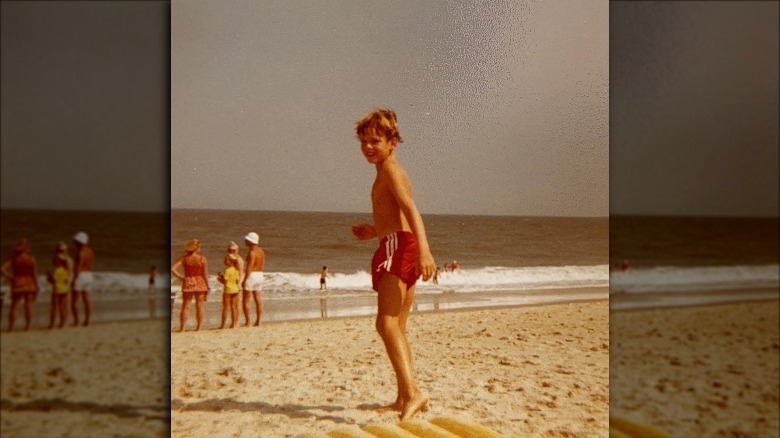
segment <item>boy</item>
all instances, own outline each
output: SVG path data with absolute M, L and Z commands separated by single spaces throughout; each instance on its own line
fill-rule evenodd
M 372 187 L 371 196 L 374 224 L 360 224 L 352 227 L 353 234 L 360 240 L 380 238 L 379 247 L 372 259 L 372 287 L 378 294 L 378 309 L 376 328 L 382 339 L 397 378 L 398 394 L 396 401 L 388 407 L 401 411 L 401 420 L 406 420 L 425 407 L 429 397 L 417 387 L 412 372 L 411 351 L 406 334 L 406 324 L 413 299 L 416 280 L 422 274 L 423 281 L 427 281 L 433 274 L 435 266 L 429 247 L 422 219 L 414 203 L 409 178 L 392 153 L 402 140 L 398 131 L 396 113 L 389 109 L 377 109 L 357 122 L 356 135 L 360 141 L 361 151 L 368 162 L 376 166 L 377 175 Z

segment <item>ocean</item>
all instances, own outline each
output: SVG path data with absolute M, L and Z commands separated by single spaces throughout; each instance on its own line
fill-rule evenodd
M 460 268 L 457 272 L 442 272 L 438 283 L 418 282 L 417 295 L 421 308 L 481 307 L 569 300 L 607 298 L 608 272 L 608 218 L 570 218 L 446 215 L 422 215 L 435 262 L 440 266 L 457 261 Z M 171 261 L 182 255 L 184 243 L 191 238 L 200 238 L 203 254 L 209 263 L 210 301 L 217 301 L 222 286 L 216 281 L 228 243 L 232 240 L 241 245 L 244 256 L 243 236 L 250 231 L 257 232 L 266 255 L 264 298 L 269 320 L 320 316 L 319 299 L 327 296 L 330 316 L 365 314 L 375 311 L 375 296 L 371 288 L 370 261 L 377 244 L 377 240 L 359 241 L 351 235 L 350 226 L 363 222 L 372 222 L 370 213 L 287 212 L 267 211 L 196 210 L 175 209 L 171 213 Z M 319 291 L 319 272 L 324 264 L 331 275 L 326 294 Z M 172 289 L 180 289 L 178 282 L 173 282 Z M 338 305 L 340 300 L 353 305 Z M 295 314 L 294 307 L 305 309 Z
M 170 281 L 168 248 L 170 239 L 169 212 L 150 213 L 143 212 L 48 211 L 42 210 L 4 210 L 0 214 L 0 250 L 4 262 L 10 256 L 13 243 L 23 237 L 29 239 L 32 256 L 36 256 L 40 289 L 36 302 L 34 327 L 47 326 L 50 298 L 50 287 L 45 280 L 45 274 L 52 269 L 51 260 L 57 243 L 62 240 L 69 245 L 71 256 L 75 256 L 75 248 L 72 242 L 73 235 L 79 231 L 87 231 L 95 256 L 95 282 L 91 296 L 93 304 L 93 321 L 104 321 L 147 318 L 152 314 L 156 317 L 169 318 L 168 293 Z M 157 266 L 156 289 L 150 292 L 148 285 L 150 266 Z M 8 284 L 4 279 L 1 288 L 5 293 L 3 317 L 7 317 L 8 295 Z M 150 309 L 149 294 L 157 298 Z
M 610 304 L 612 309 L 620 309 L 777 299 L 780 295 L 780 252 L 778 248 L 778 218 L 681 217 L 611 216 L 609 234 L 610 267 L 627 262 L 628 270 L 612 269 L 610 277 Z

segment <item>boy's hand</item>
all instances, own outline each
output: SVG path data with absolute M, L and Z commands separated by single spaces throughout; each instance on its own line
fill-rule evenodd
M 362 223 L 351 227 L 352 234 L 359 240 L 366 240 L 371 239 L 377 237 L 376 229 L 372 224 Z
M 434 260 L 429 251 L 420 255 L 418 259 L 418 266 L 417 268 L 418 272 L 422 277 L 423 281 L 427 281 L 428 279 L 432 277 L 436 267 Z

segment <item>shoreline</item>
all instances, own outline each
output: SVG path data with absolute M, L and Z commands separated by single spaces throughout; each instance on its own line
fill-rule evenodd
M 467 293 L 417 294 L 410 314 L 429 312 L 433 313 L 460 310 L 494 309 L 576 302 L 586 302 L 608 300 L 608 287 L 583 287 L 581 288 Z M 263 306 L 262 325 L 278 322 L 306 320 L 321 320 L 348 317 L 376 316 L 376 292 L 362 294 L 343 296 L 315 296 L 272 298 L 263 298 Z M 221 302 L 213 299 L 205 302 L 205 316 L 201 331 L 218 327 L 221 316 Z M 171 330 L 178 332 L 181 301 L 177 299 L 171 320 Z M 189 331 L 195 328 L 194 302 L 190 304 L 190 312 L 185 330 Z M 237 327 L 244 321 L 240 303 Z M 255 316 L 253 303 L 250 313 L 252 323 Z M 228 312 L 226 325 L 230 323 L 230 316 Z
M 686 307 L 716 304 L 768 301 L 780 299 L 780 284 L 771 286 L 718 289 L 711 288 L 681 291 L 677 290 L 644 292 L 611 292 L 609 295 L 611 311 L 618 311 Z

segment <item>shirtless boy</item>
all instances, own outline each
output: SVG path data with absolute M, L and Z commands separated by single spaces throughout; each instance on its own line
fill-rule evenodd
M 250 296 L 253 298 L 256 306 L 256 320 L 254 326 L 259 326 L 262 312 L 261 290 L 264 277 L 263 273 L 265 257 L 265 252 L 258 246 L 259 240 L 259 235 L 255 232 L 250 232 L 245 237 L 245 243 L 248 248 L 248 252 L 245 261 L 245 276 L 242 283 L 242 298 L 243 310 L 245 317 L 245 326 L 249 326 L 250 322 Z
M 73 280 L 71 284 L 71 308 L 74 320 L 74 326 L 79 325 L 78 305 L 77 307 L 79 297 L 81 297 L 84 304 L 85 314 L 84 326 L 88 326 L 92 308 L 89 293 L 91 290 L 94 279 L 93 274 L 94 252 L 88 245 L 88 234 L 82 231 L 73 236 L 73 241 L 77 248 Z
M 379 247 L 372 258 L 372 287 L 378 294 L 378 309 L 376 328 L 384 344 L 397 378 L 398 392 L 396 401 L 388 407 L 401 411 L 400 420 L 406 420 L 425 407 L 429 397 L 419 389 L 413 377 L 411 351 L 406 333 L 406 324 L 414 296 L 416 279 L 421 275 L 425 282 L 431 277 L 436 267 L 428 243 L 422 219 L 413 200 L 410 180 L 394 155 L 395 148 L 402 141 L 398 131 L 396 114 L 390 109 L 378 109 L 357 122 L 356 132 L 364 158 L 376 167 L 377 175 L 372 187 L 371 196 L 374 224 L 360 224 L 352 227 L 353 234 L 360 240 L 380 238 Z

